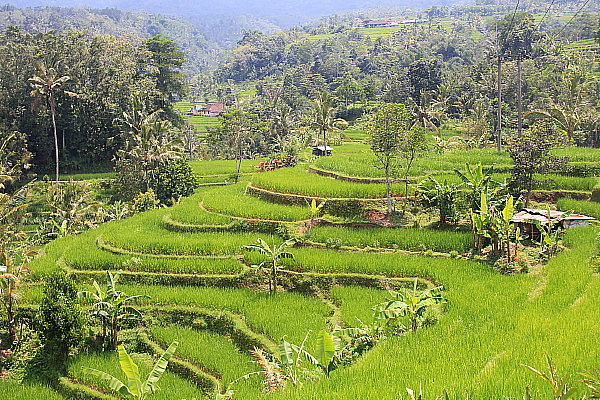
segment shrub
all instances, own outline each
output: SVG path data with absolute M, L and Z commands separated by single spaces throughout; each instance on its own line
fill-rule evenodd
M 35 323 L 44 344 L 45 354 L 52 354 L 51 361 L 55 363 L 53 368 L 58 372 L 63 369 L 70 349 L 80 344 L 84 336 L 84 316 L 76 302 L 77 290 L 73 281 L 62 272 L 58 272 L 48 277 L 44 286 L 44 294 Z
M 171 204 L 172 200 L 177 200 L 182 197 L 188 197 L 194 193 L 194 189 L 198 187 L 198 181 L 189 165 L 185 159 L 184 158 L 174 159 L 160 165 L 159 170 L 156 174 L 151 177 L 150 182 L 150 186 L 156 191 L 156 197 L 160 200 L 162 204 Z

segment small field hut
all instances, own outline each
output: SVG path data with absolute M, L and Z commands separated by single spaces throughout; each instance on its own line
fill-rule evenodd
M 568 228 L 580 226 L 588 226 L 591 220 L 595 220 L 595 218 L 578 214 L 571 214 L 565 215 L 565 213 L 560 211 L 550 210 L 549 215 L 548 214 L 548 210 L 542 209 L 523 208 L 522 210 L 513 216 L 510 222 L 520 227 L 523 234 L 525 234 L 531 238 L 539 238 L 541 234 L 536 225 L 535 221 L 538 221 L 542 225 L 546 225 L 549 221 L 561 218 L 560 227 L 567 229 Z
M 333 148 L 332 148 L 328 146 L 314 146 L 313 149 L 312 154 L 318 156 L 327 156 L 331 155 Z

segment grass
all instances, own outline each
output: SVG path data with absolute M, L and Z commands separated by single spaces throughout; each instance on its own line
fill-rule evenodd
M 233 221 L 230 217 L 209 212 L 200 207 L 200 203 L 206 194 L 218 189 L 213 187 L 184 199 L 177 205 L 169 209 L 169 213 L 174 220 L 184 223 L 199 225 L 225 225 L 229 224 Z
M 169 211 L 168 209 L 158 209 L 139 214 L 118 224 L 114 224 L 103 232 L 103 239 L 109 244 L 128 251 L 159 255 L 204 255 L 239 254 L 241 246 L 248 244 L 256 240 L 256 234 L 250 233 L 202 233 L 204 234 L 170 232 L 163 229 L 160 222 L 163 215 Z
M 245 194 L 247 183 L 239 183 L 235 185 L 222 187 L 204 193 L 202 197 L 203 202 L 206 207 L 215 212 L 244 218 L 255 219 L 285 221 L 297 221 L 309 219 L 311 214 L 309 207 L 291 206 L 281 205 L 268 202 L 259 199 Z
M 575 200 L 568 198 L 562 198 L 557 201 L 557 209 L 564 211 L 571 211 L 577 214 L 582 214 L 599 219 L 600 219 L 600 203 L 595 202 L 591 201 L 581 201 Z
M 579 228 L 568 231 L 566 243 L 574 248 L 559 255 L 549 263 L 540 275 L 499 275 L 483 264 L 461 260 L 430 260 L 419 265 L 404 263 L 407 259 L 392 255 L 374 255 L 363 259 L 363 271 L 371 264 L 375 270 L 384 271 L 394 258 L 397 264 L 393 272 L 409 274 L 417 271 L 426 276 L 432 276 L 446 287 L 449 302 L 446 311 L 437 325 L 406 336 L 385 340 L 351 367 L 332 373 L 330 379 L 307 384 L 301 388 L 276 394 L 275 399 L 353 398 L 387 400 L 403 398 L 406 387 L 417 389 L 421 383 L 427 395 L 435 396 L 448 389 L 451 395 L 464 394 L 466 389 L 473 398 L 520 398 L 528 385 L 544 399 L 551 395 L 544 383 L 519 364 L 527 364 L 542 368 L 544 364 L 544 352 L 552 356 L 561 374 L 597 368 L 596 338 L 600 331 L 600 325 L 595 322 L 600 306 L 595 300 L 600 289 L 600 277 L 593 275 L 588 258 L 598 250 L 595 241 L 598 230 L 593 228 Z M 332 269 L 343 262 L 340 255 L 335 261 L 321 255 L 321 268 Z M 346 269 L 354 269 L 356 264 L 345 264 Z
M 114 179 L 117 173 L 111 172 L 107 172 L 103 173 L 92 173 L 70 174 L 59 174 L 59 180 L 63 181 L 67 181 L 71 180 L 76 181 L 90 180 L 99 179 Z
M 332 300 L 339 304 L 343 321 L 346 326 L 361 326 L 361 324 L 369 324 L 373 322 L 373 314 L 372 307 L 376 304 L 380 303 L 386 300 L 386 292 L 380 289 L 357 286 L 338 286 L 331 289 L 331 296 Z
M 552 153 L 557 156 L 564 157 L 569 157 L 570 161 L 575 162 L 600 162 L 600 149 L 587 147 L 576 147 L 566 147 L 553 150 Z
M 410 171 L 410 176 L 415 177 L 438 173 L 447 173 L 456 169 L 463 170 L 467 161 L 472 165 L 479 163 L 488 168 L 493 165 L 506 167 L 512 164 L 507 153 L 498 153 L 492 149 L 474 149 L 470 150 L 452 150 L 439 154 L 431 152 L 425 157 L 418 157 Z M 321 157 L 314 163 L 317 168 L 339 173 L 343 175 L 355 177 L 384 178 L 384 170 L 379 168 L 379 163 L 375 156 L 366 145 L 365 148 L 357 154 L 343 154 L 335 153 L 330 157 Z
M 193 161 L 189 162 L 192 169 L 195 174 L 201 177 L 219 175 L 226 175 L 228 176 L 235 173 L 235 160 L 212 160 L 210 161 Z M 254 166 L 265 160 L 260 159 L 254 160 L 246 159 L 242 161 L 240 173 L 246 173 L 257 172 L 257 170 Z
M 313 196 L 328 198 L 385 198 L 385 184 L 374 183 L 369 184 L 349 182 L 307 173 L 305 168 L 299 167 L 293 168 L 285 168 L 255 175 L 252 181 L 253 185 L 279 192 Z M 394 196 L 400 196 L 402 192 L 399 187 L 393 188 Z
M 171 326 L 167 327 L 152 327 L 151 331 L 154 338 L 166 346 L 176 340 L 180 343 L 176 354 L 189 360 L 207 370 L 220 376 L 225 387 L 230 383 L 241 376 L 260 369 L 260 367 L 252 362 L 252 358 L 248 354 L 240 352 L 230 339 L 210 331 L 199 331 L 186 327 Z M 242 380 L 234 386 L 235 394 L 239 399 L 257 397 L 261 387 L 261 377 L 255 376 L 248 380 Z
M 312 232 L 311 240 L 321 243 L 326 243 L 328 239 L 333 239 L 345 246 L 381 248 L 396 248 L 404 250 L 422 251 L 429 250 L 440 252 L 456 251 L 460 253 L 468 252 L 471 247 L 471 237 L 470 233 L 442 231 L 436 231 L 425 229 L 403 229 L 379 228 L 369 229 L 338 227 L 315 227 Z
M 23 384 L 9 379 L 0 379 L 0 400 L 47 400 L 61 400 L 65 399 L 49 387 L 39 383 L 27 383 Z
M 543 382 L 519 364 L 544 367 L 544 352 L 553 357 L 561 374 L 597 369 L 599 357 L 597 348 L 600 276 L 594 272 L 589 259 L 598 253 L 597 227 L 570 229 L 564 241 L 570 248 L 531 274 L 500 275 L 486 263 L 463 259 L 407 255 L 391 252 L 342 252 L 331 249 L 291 248 L 296 260 L 282 260 L 286 268 L 299 272 L 365 274 L 391 277 L 427 277 L 444 286 L 448 304 L 437 325 L 406 335 L 384 340 L 351 367 L 333 371 L 331 376 L 274 394 L 273 399 L 334 399 L 389 400 L 407 397 L 405 387 L 416 389 L 421 383 L 429 399 L 448 389 L 452 398 L 468 391 L 471 398 L 521 398 L 526 385 L 540 398 L 551 396 Z M 198 206 L 202 198 L 219 212 L 246 217 L 297 221 L 307 209 L 273 205 L 243 194 L 245 183 L 223 187 L 198 189 L 197 193 L 171 208 L 149 211 L 126 220 L 108 223 L 79 235 L 59 239 L 44 247 L 45 255 L 30 262 L 34 277 L 57 269 L 60 263 L 79 269 L 126 269 L 151 272 L 232 273 L 243 267 L 234 254 L 244 254 L 246 264 L 259 262 L 260 254 L 243 252 L 241 248 L 261 237 L 268 243 L 282 239 L 262 234 L 180 233 L 166 231 L 160 220 L 168 212 L 177 221 L 196 224 L 228 224 L 232 218 L 204 211 Z M 250 328 L 278 342 L 285 334 L 292 343 L 299 344 L 309 330 L 329 329 L 326 322 L 332 310 L 319 299 L 292 292 L 270 293 L 243 288 L 180 287 L 124 284 L 119 288 L 129 294 L 148 294 L 153 298 L 139 303 L 159 306 L 176 304 L 230 310 L 243 316 Z M 419 229 L 362 229 L 317 227 L 312 231 L 313 239 L 324 243 L 330 238 L 343 245 L 441 251 L 468 251 L 470 234 Z M 177 353 L 222 375 L 225 384 L 257 367 L 225 337 L 178 326 L 151 327 L 154 337 L 166 345 L 177 337 L 181 343 Z M 302 167 L 252 174 L 253 183 L 273 190 L 327 197 L 384 197 L 383 184 L 356 184 L 309 174 Z M 452 168 L 464 169 L 464 160 L 509 166 L 507 155 L 490 150 L 450 151 L 417 162 L 415 176 L 430 174 L 458 182 Z M 387 297 L 383 290 L 353 286 L 333 286 L 329 295 L 339 305 L 345 326 L 355 326 L 372 321 L 371 307 Z M 345 175 L 366 176 L 378 174 L 367 144 L 353 143 L 337 147 L 333 156 L 316 159 L 315 164 Z M 79 365 L 94 366 L 120 376 L 115 354 L 80 354 L 69 368 L 73 376 L 92 383 L 91 378 L 78 376 Z M 188 382 L 168 373 L 159 384 L 163 390 L 153 398 L 201 398 L 201 393 Z M 555 189 L 590 191 L 597 178 L 573 178 L 553 175 Z M 233 171 L 233 161 L 196 162 L 194 170 L 207 172 L 204 176 L 225 176 Z M 558 208 L 600 217 L 600 204 L 561 199 Z M 98 236 L 122 249 L 149 254 L 140 256 L 111 254 L 95 246 Z M 596 150 L 574 148 L 556 151 L 572 152 L 573 161 L 594 162 L 599 158 Z M 257 379 L 236 386 L 239 398 L 260 398 Z M 25 290 L 23 302 L 30 303 L 40 301 L 40 287 Z M 23 398 L 57 399 L 42 388 L 39 396 L 34 393 Z M 201 258 L 196 255 L 226 255 L 230 258 Z M 142 355 L 140 361 L 147 369 L 151 361 Z M 0 395 L 5 387 L 14 388 L 0 380 Z M 245 160 L 245 168 L 251 173 L 250 160 Z M 310 352 L 316 347 L 312 339 L 308 346 Z M 14 387 L 17 396 L 26 388 Z
M 325 317 L 329 314 L 329 309 L 321 300 L 304 296 L 298 293 L 282 292 L 272 295 L 265 291 L 258 292 L 249 289 L 184 287 L 175 288 L 163 286 L 137 285 L 121 285 L 120 289 L 127 293 L 144 294 L 152 296 L 152 300 L 143 300 L 147 304 L 172 304 L 229 310 L 244 315 L 245 321 L 254 331 L 265 334 L 278 343 L 285 334 L 293 343 L 300 343 L 309 330 L 318 331 L 325 328 Z
M 68 371 L 71 376 L 82 382 L 100 387 L 108 393 L 114 395 L 117 393 L 110 389 L 107 382 L 96 377 L 89 375 L 83 374 L 81 370 L 83 366 L 94 368 L 108 373 L 116 377 L 122 381 L 127 382 L 126 377 L 120 369 L 117 351 L 101 353 L 96 354 L 92 353 L 82 354 L 76 356 L 69 366 Z M 157 400 L 164 400 L 202 398 L 203 395 L 200 389 L 196 387 L 190 382 L 169 371 L 168 366 L 166 371 L 156 385 L 161 389 L 152 395 L 152 399 Z M 137 354 L 129 352 L 137 366 L 144 382 L 155 360 L 146 354 Z
M 114 254 L 96 247 L 96 238 L 100 235 L 114 231 L 113 226 L 121 224 L 113 222 L 105 224 L 94 230 L 87 231 L 77 236 L 70 236 L 58 239 L 45 246 L 43 256 L 31 261 L 30 268 L 37 274 L 45 274 L 57 270 L 59 261 L 63 262 L 72 268 L 86 270 L 119 270 L 155 272 L 190 273 L 239 273 L 242 267 L 236 258 L 227 258 L 223 259 L 217 258 L 190 258 L 186 259 L 173 257 L 169 258 L 156 258 L 148 256 Z M 239 245 L 247 244 L 256 240 L 256 236 L 248 235 Z M 168 231 L 160 230 L 155 236 L 161 237 L 165 234 L 172 234 Z M 235 251 L 242 253 L 237 244 L 231 248 Z M 146 246 L 137 250 L 149 250 Z

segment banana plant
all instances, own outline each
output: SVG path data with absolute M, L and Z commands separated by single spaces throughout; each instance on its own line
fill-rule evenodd
M 494 164 L 484 173 L 481 163 L 473 167 L 468 163 L 466 163 L 464 172 L 454 169 L 455 174 L 462 180 L 463 184 L 467 186 L 472 192 L 470 196 L 471 208 L 475 211 L 481 210 L 480 203 L 481 196 L 484 192 L 487 195 L 493 195 L 504 186 L 500 183 L 496 182 L 491 179 L 494 171 Z
M 413 289 L 409 290 L 405 288 L 399 291 L 388 291 L 392 297 L 392 300 L 378 304 L 373 307 L 375 320 L 385 320 L 388 327 L 403 317 L 408 317 L 410 325 L 410 331 L 415 331 L 418 327 L 420 322 L 424 319 L 424 315 L 427 309 L 432 306 L 438 304 L 445 303 L 447 300 L 442 297 L 443 286 L 439 286 L 423 290 L 417 290 L 418 279 L 415 279 Z
M 539 243 L 542 247 L 540 254 L 546 257 L 550 257 L 556 254 L 558 247 L 562 231 L 561 226 L 562 222 L 567 216 L 571 214 L 571 211 L 566 212 L 555 218 L 550 218 L 551 212 L 550 208 L 547 206 L 546 210 L 548 217 L 548 221 L 544 224 L 537 220 L 526 220 L 526 222 L 535 224 L 541 236 Z
M 84 291 L 78 292 L 77 295 L 80 298 L 94 301 L 90 315 L 102 321 L 103 335 L 103 341 L 106 337 L 107 326 L 110 330 L 113 349 L 117 349 L 119 326 L 122 321 L 129 320 L 141 320 L 142 316 L 141 312 L 132 306 L 126 305 L 131 301 L 140 298 L 152 298 L 147 295 L 138 295 L 128 296 L 123 292 L 119 291 L 116 286 L 119 278 L 118 274 L 113 275 L 110 271 L 107 271 L 107 288 L 105 293 L 94 279 L 93 284 L 96 292 Z
M 274 243 L 270 247 L 263 239 L 259 238 L 257 244 L 242 246 L 246 250 L 259 252 L 269 258 L 257 266 L 258 269 L 266 267 L 268 265 L 270 266 L 270 270 L 269 291 L 272 293 L 277 290 L 277 272 L 281 269 L 278 260 L 282 258 L 294 259 L 294 255 L 291 253 L 286 251 L 287 247 L 291 247 L 296 243 L 295 239 L 289 239 L 278 246 Z
M 175 341 L 171 344 L 154 365 L 144 382 L 142 382 L 138 367 L 126 351 L 123 345 L 118 346 L 119 361 L 122 372 L 126 375 L 128 384 L 127 385 L 115 377 L 109 374 L 99 370 L 87 367 L 82 367 L 83 373 L 92 375 L 108 381 L 110 388 L 125 396 L 129 396 L 136 400 L 144 400 L 151 394 L 158 390 L 156 383 L 161 377 L 165 371 L 169 362 L 179 343 Z
M 547 372 L 541 371 L 529 365 L 520 364 L 535 373 L 550 385 L 554 393 L 554 400 L 568 400 L 573 399 L 578 390 L 576 387 L 570 387 L 569 381 L 570 375 L 565 375 L 559 378 L 556 365 L 552 361 L 551 357 L 546 354 L 545 356 L 548 368 Z
M 506 255 L 508 263 L 511 261 L 510 241 L 512 237 L 512 225 L 510 222 L 514 212 L 514 200 L 512 196 L 508 197 L 502 210 L 497 209 L 498 205 L 491 207 L 486 203 L 484 206 L 484 195 L 482 195 L 482 202 L 481 221 L 476 221 L 480 229 L 479 233 L 491 239 L 493 248 L 493 253 L 496 254 Z
M 300 346 L 288 342 L 284 336 L 280 345 L 280 359 L 282 366 L 287 372 L 288 376 L 293 384 L 297 386 L 298 380 L 298 371 L 301 362 L 305 357 L 310 363 L 320 367 L 327 377 L 335 365 L 334 360 L 336 355 L 340 348 L 341 339 L 339 335 L 329 333 L 323 330 L 318 333 L 315 353 L 314 355 L 305 350 L 305 344 L 311 331 L 308 332 Z M 296 356 L 294 359 L 294 352 Z
M 320 213 L 326 202 L 326 200 L 321 201 L 317 206 L 316 201 L 317 200 L 313 199 L 312 198 L 311 205 L 311 214 L 310 223 L 308 227 L 307 234 L 307 238 L 310 238 L 311 234 L 314 224 L 314 222 L 316 218 Z

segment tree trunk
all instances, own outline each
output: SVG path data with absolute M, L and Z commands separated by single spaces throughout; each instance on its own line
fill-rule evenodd
M 405 177 L 405 196 L 402 215 L 404 218 L 404 216 L 406 212 L 407 205 L 409 196 L 408 191 L 408 185 L 409 187 L 408 180 L 408 173 Z
M 392 213 L 391 189 L 391 183 L 389 173 L 389 162 L 385 167 L 385 178 L 386 188 L 387 208 L 387 213 L 388 217 L 390 217 Z
M 58 136 L 55 118 L 55 114 L 54 99 L 51 93 L 50 96 L 50 105 L 53 127 L 54 140 L 55 154 L 55 188 L 58 189 L 59 173 L 59 155 L 58 140 Z
M 273 261 L 272 270 L 273 289 L 273 292 L 276 292 L 277 288 L 276 265 L 276 260 Z
M 116 316 L 113 319 L 111 326 L 111 330 L 112 346 L 114 350 L 116 350 L 118 346 L 118 326 Z
M 11 344 L 15 342 L 16 340 L 16 329 L 15 314 L 14 312 L 12 299 L 8 298 L 7 308 L 7 312 L 8 316 L 7 321 L 7 326 L 9 333 L 9 340 Z

